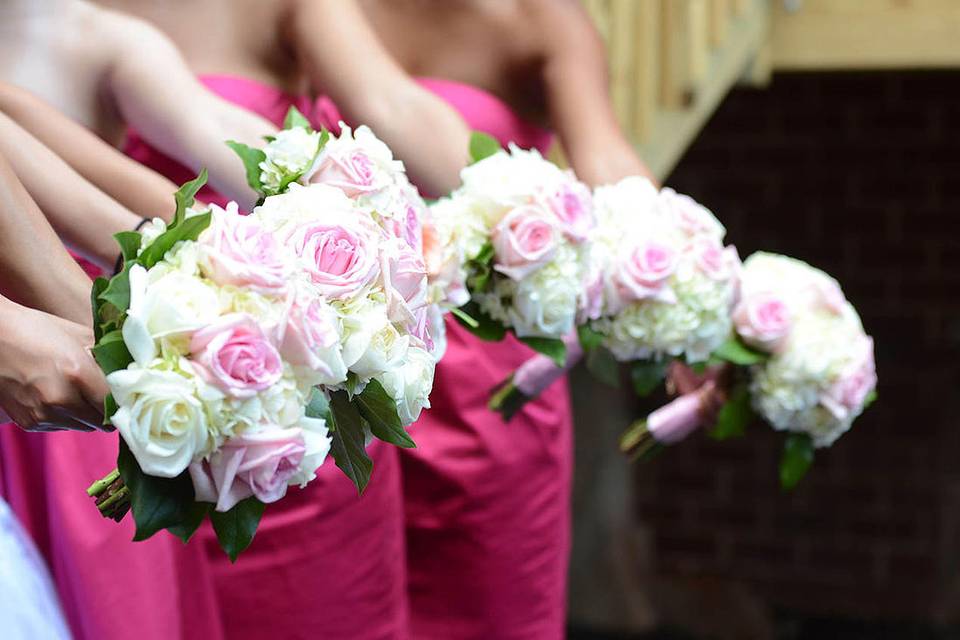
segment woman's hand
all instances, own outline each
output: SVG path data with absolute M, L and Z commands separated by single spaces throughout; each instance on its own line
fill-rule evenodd
M 731 367 L 727 364 L 710 367 L 702 374 L 697 374 L 688 366 L 678 361 L 674 361 L 669 367 L 667 375 L 667 389 L 670 394 L 683 395 L 700 390 L 701 396 L 700 415 L 704 425 L 714 425 L 717 421 L 719 411 L 727 400 Z
M 85 326 L 16 304 L 6 299 L 0 298 L 0 373 L 0 406 L 15 423 L 29 431 L 50 431 L 67 429 L 87 431 L 103 428 L 103 401 L 108 392 L 105 379 L 89 350 L 94 341 L 92 331 Z

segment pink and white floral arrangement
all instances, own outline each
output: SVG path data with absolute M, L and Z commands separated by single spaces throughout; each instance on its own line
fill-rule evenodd
M 99 279 L 94 290 L 97 343 L 94 352 L 111 388 L 106 414 L 122 437 L 117 470 L 89 488 L 103 514 L 120 520 L 131 507 L 140 540 L 166 528 L 186 541 L 208 515 L 224 550 L 234 559 L 251 542 L 265 505 L 283 499 L 289 485 L 303 486 L 312 481 L 328 453 L 362 493 L 374 467 L 364 448 L 371 436 L 402 447 L 416 446 L 406 429 L 429 404 L 435 365 L 444 348 L 440 306 L 432 303 L 423 250 L 422 218 L 427 210 L 385 145 L 364 128 L 335 137 L 311 131 L 293 111 L 284 130 L 261 151 L 234 145 L 246 164 L 251 184 L 261 192 L 261 202 L 249 216 L 240 215 L 236 204 L 194 211 L 193 198 L 205 180 L 205 173 L 178 191 L 176 217 L 169 226 L 157 219 L 138 232 L 119 234 L 125 268 L 111 280 Z

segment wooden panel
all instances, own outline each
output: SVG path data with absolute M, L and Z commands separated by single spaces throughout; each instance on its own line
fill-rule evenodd
M 726 37 L 731 8 L 731 4 L 730 0 L 710 0 L 710 44 L 712 48 L 717 48 L 722 45 Z
M 612 94 L 615 109 L 622 126 L 629 127 L 632 116 L 632 108 L 635 89 L 635 70 L 637 59 L 636 52 L 635 11 L 638 4 L 633 0 L 610 0 L 609 10 L 611 27 L 608 47 L 610 58 Z
M 637 46 L 635 70 L 635 85 L 633 119 L 633 131 L 636 141 L 642 143 L 649 138 L 655 124 L 659 95 L 659 75 L 660 71 L 659 58 L 661 32 L 660 5 L 659 0 L 639 0 L 636 15 Z
M 798 11 L 789 12 L 781 2 L 776 2 L 773 19 L 773 65 L 775 69 L 860 69 L 953 67 L 960 66 L 960 0 L 803 0 Z
M 692 100 L 689 92 L 691 39 L 690 4 L 688 0 L 662 0 L 661 9 L 661 48 L 660 83 L 661 103 L 667 108 L 680 108 L 686 106 Z

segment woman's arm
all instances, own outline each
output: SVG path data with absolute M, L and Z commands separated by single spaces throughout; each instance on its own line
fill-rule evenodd
M 213 187 L 245 208 L 251 209 L 258 198 L 247 183 L 243 164 L 224 142 L 234 140 L 252 146 L 262 146 L 263 136 L 275 133 L 278 129 L 272 123 L 213 94 L 197 80 L 171 41 L 154 27 L 142 21 L 102 9 L 103 16 L 100 22 L 106 33 L 115 38 L 115 48 L 107 75 L 109 91 L 125 121 L 155 147 L 197 172 L 204 167 L 208 170 Z
M 161 175 L 129 158 L 88 130 L 29 92 L 8 84 L 0 83 L 0 110 L 69 165 L 84 178 L 127 208 L 144 217 L 150 218 L 159 216 L 168 219 L 172 216 L 174 208 L 172 195 L 177 187 Z
M 655 181 L 618 124 L 610 98 L 608 70 L 604 46 L 585 9 L 575 0 L 527 0 L 529 15 L 542 39 L 543 55 L 543 73 L 551 122 L 559 134 L 565 151 L 574 170 L 582 180 L 592 185 L 611 183 L 629 175 L 645 175 Z
M 330 96 L 351 122 L 367 125 L 391 147 L 415 181 L 432 194 L 445 194 L 459 185 L 459 171 L 467 164 L 470 130 L 458 113 L 445 102 L 417 84 L 390 55 L 378 39 L 355 0 L 293 0 L 284 24 L 294 49 L 307 72 L 313 91 Z
M 86 325 L 91 322 L 90 295 L 90 280 L 64 248 L 61 242 L 6 160 L 0 154 L 0 293 L 24 305 Z
M 0 114 L 0 155 L 7 157 L 18 179 L 59 235 L 70 245 L 103 267 L 113 268 L 119 249 L 112 234 L 134 228 L 142 219 L 112 199 L 88 182 L 42 143 L 5 115 Z M 173 203 L 172 190 L 166 197 Z

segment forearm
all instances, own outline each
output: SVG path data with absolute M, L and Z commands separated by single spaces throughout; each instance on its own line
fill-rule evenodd
M 113 239 L 114 233 L 134 228 L 141 219 L 88 182 L 43 144 L 6 116 L 0 115 L 0 153 L 8 159 L 18 178 L 41 211 L 45 213 L 50 223 L 63 239 L 102 266 L 113 266 L 119 249 Z
M 90 279 L 69 255 L 57 236 L 6 161 L 0 156 L 0 271 L 4 275 L 0 279 L 0 293 L 24 305 L 84 324 L 90 323 Z
M 658 181 L 641 159 L 633 145 L 618 131 L 614 134 L 582 140 L 579 144 L 574 143 L 565 149 L 572 167 L 579 178 L 591 186 L 597 186 L 615 183 L 627 176 L 638 175 L 644 176 L 659 185 Z
M 130 210 L 144 217 L 161 217 L 169 220 L 174 210 L 172 194 L 177 189 L 174 184 L 159 174 L 129 158 L 85 128 L 36 97 L 18 88 L 0 83 L 0 110 L 59 157 L 85 179 Z

